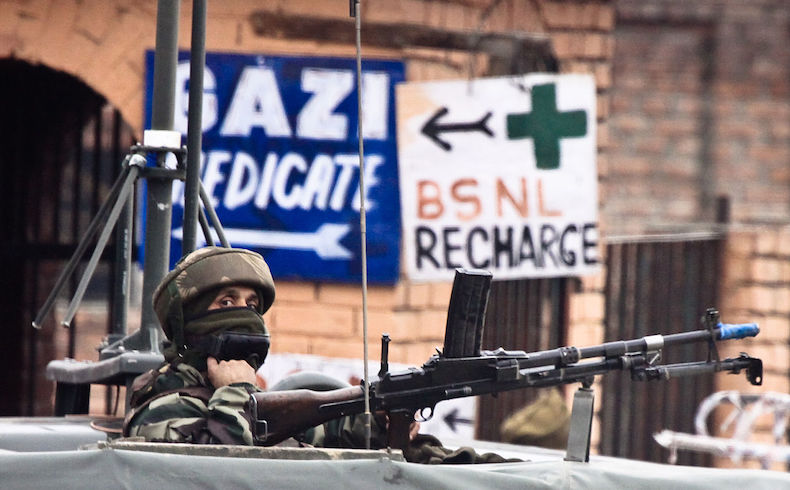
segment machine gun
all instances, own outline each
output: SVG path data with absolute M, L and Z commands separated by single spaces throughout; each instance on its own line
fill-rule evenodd
M 578 382 L 583 383 L 574 400 L 567 460 L 587 461 L 589 457 L 589 440 L 592 417 L 592 384 L 594 376 L 612 371 L 629 371 L 633 380 L 647 381 L 725 371 L 736 374 L 744 370 L 748 380 L 755 385 L 762 384 L 762 361 L 742 353 L 738 358 L 719 360 L 716 341 L 738 339 L 758 335 L 759 329 L 755 323 L 734 325 L 721 324 L 716 309 L 709 309 L 703 319 L 705 329 L 668 335 L 651 335 L 637 339 L 616 341 L 589 347 L 567 347 L 535 352 L 480 349 L 491 275 L 488 271 L 458 269 L 456 274 L 448 312 L 444 349 L 431 356 L 422 367 L 399 372 L 388 372 L 388 335 L 382 337 L 381 369 L 377 379 L 368 384 L 372 412 L 386 412 L 389 422 L 389 446 L 403 450 L 408 444 L 409 426 L 418 414 L 429 419 L 436 404 L 444 400 L 526 388 L 554 386 Z M 316 425 L 343 416 L 364 413 L 364 385 L 322 392 L 303 390 L 256 393 L 251 398 L 257 418 L 255 425 L 256 444 L 272 445 Z M 660 365 L 661 350 L 675 346 L 706 341 L 709 347 L 707 360 Z

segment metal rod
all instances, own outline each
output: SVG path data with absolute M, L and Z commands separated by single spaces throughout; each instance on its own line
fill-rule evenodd
M 109 339 L 113 340 L 127 334 L 127 328 L 130 292 L 131 274 L 131 265 L 134 225 L 134 211 L 135 193 L 133 192 L 128 199 L 126 208 L 119 218 L 119 223 L 116 227 L 115 246 L 115 258 L 113 266 L 113 290 L 110 314 L 111 319 Z M 120 160 L 121 120 L 119 111 L 113 111 L 112 124 L 112 144 L 113 150 L 112 161 Z
M 220 242 L 223 247 L 229 248 L 230 244 L 225 236 L 223 228 L 220 221 L 201 182 L 199 185 L 199 194 L 207 214 L 216 232 Z
M 214 240 L 204 211 L 201 207 L 199 210 L 198 217 L 199 223 L 205 239 L 206 245 L 211 246 L 215 246 Z
M 196 247 L 196 231 L 198 216 L 198 190 L 202 141 L 202 105 L 204 81 L 206 21 L 206 0 L 193 0 L 192 23 L 192 34 L 191 43 L 188 115 L 186 181 L 185 179 L 182 248 L 182 257 L 193 251 Z
M 111 334 L 125 336 L 127 332 L 127 325 L 130 290 L 131 258 L 133 222 L 134 193 L 130 193 L 126 200 L 125 206 L 120 215 L 116 229 L 115 244 L 115 252 L 116 258 L 114 266 L 115 270 L 114 292 L 113 296 Z M 134 186 L 134 181 L 129 185 Z
M 366 234 L 366 209 L 365 205 L 366 197 L 364 181 L 364 147 L 363 130 L 362 97 L 361 43 L 361 17 L 360 0 L 354 0 L 354 7 L 352 12 L 355 18 L 356 42 L 357 99 L 358 115 L 358 135 L 359 169 L 360 213 L 361 257 L 362 291 L 363 329 L 364 386 L 365 404 L 364 421 L 366 448 L 370 450 L 371 438 L 371 419 L 368 363 L 369 359 L 368 344 L 367 277 Z
M 82 299 L 104 249 L 113 231 L 115 225 L 122 210 L 126 208 L 131 191 L 134 187 L 134 183 L 139 173 L 139 167 L 135 165 L 129 167 L 129 172 L 124 183 L 124 186 L 112 210 L 98 239 L 92 255 L 87 265 L 68 310 L 61 324 L 66 327 L 70 326 L 71 322 Z
M 61 273 L 49 295 L 33 321 L 32 326 L 37 329 L 41 328 L 45 317 L 49 314 L 55 300 L 68 279 L 75 270 L 82 256 L 85 252 L 94 236 L 104 222 L 109 211 L 116 200 L 123 186 L 129 171 L 128 162 L 131 156 L 127 156 L 123 164 L 123 170 L 116 180 L 111 189 L 107 199 L 101 207 L 91 222 L 66 266 Z

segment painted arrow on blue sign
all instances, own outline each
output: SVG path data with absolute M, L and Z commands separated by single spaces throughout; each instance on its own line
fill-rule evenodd
M 271 248 L 314 251 L 321 259 L 348 259 L 352 257 L 352 253 L 339 242 L 350 230 L 350 225 L 344 224 L 324 223 L 314 232 L 300 232 L 257 230 L 230 228 L 224 229 L 224 233 L 228 241 L 235 246 L 241 246 L 259 248 Z M 180 240 L 183 236 L 183 228 L 173 229 L 172 236 Z M 219 241 L 216 231 L 212 230 L 215 242 Z M 206 244 L 204 239 L 200 245 Z M 198 242 L 201 242 L 201 237 L 198 237 Z

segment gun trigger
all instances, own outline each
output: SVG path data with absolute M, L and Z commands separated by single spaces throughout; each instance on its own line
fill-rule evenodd
M 426 422 L 432 419 L 434 415 L 434 409 L 431 407 L 424 407 L 419 410 L 419 418 L 418 422 Z M 428 414 L 426 416 L 425 414 L 427 410 Z

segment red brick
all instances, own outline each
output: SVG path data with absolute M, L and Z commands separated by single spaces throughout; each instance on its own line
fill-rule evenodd
M 452 282 L 439 282 L 437 283 L 431 283 L 430 288 L 430 306 L 434 308 L 445 309 L 445 312 L 449 304 L 452 291 Z
M 565 59 L 579 57 L 583 56 L 585 53 L 585 39 L 584 34 L 576 32 L 556 32 L 551 35 L 555 52 L 558 58 Z
M 336 339 L 332 338 L 320 339 L 313 338 L 311 341 L 311 354 L 335 358 L 362 359 L 364 356 L 364 348 L 361 339 Z M 379 349 L 368 351 L 371 355 L 370 358 L 378 357 Z
M 477 23 L 478 17 L 473 7 L 447 2 L 449 3 L 434 3 L 432 15 L 426 20 L 432 25 L 446 29 L 456 31 L 473 29 L 477 27 Z M 502 29 L 502 27 L 497 28 Z
M 354 316 L 354 309 L 347 307 L 315 304 L 296 306 L 284 305 L 278 306 L 273 313 L 274 321 L 278 333 L 284 332 L 323 336 L 328 335 L 336 337 L 349 337 L 355 335 Z
M 609 123 L 599 123 L 597 129 L 597 147 L 600 149 L 604 149 L 609 147 Z
M 611 32 L 614 29 L 616 16 L 615 12 L 615 8 L 607 5 L 608 6 L 599 6 L 597 10 L 596 24 L 595 27 L 603 31 Z
M 541 6 L 543 15 L 547 26 L 551 28 L 564 28 L 573 26 L 574 21 L 572 17 L 574 6 L 567 2 L 543 2 Z
M 775 283 L 781 279 L 781 264 L 778 260 L 771 258 L 756 258 L 751 261 L 751 277 L 760 282 Z
M 324 304 L 353 306 L 361 308 L 363 300 L 362 295 L 362 289 L 360 285 L 320 284 L 317 289 L 317 301 Z M 401 283 L 394 286 L 377 286 L 369 285 L 367 293 L 367 303 L 369 308 L 375 307 L 380 308 L 392 308 L 399 307 L 405 304 L 405 288 Z
M 276 281 L 276 288 L 275 306 L 283 303 L 292 302 L 307 302 L 309 303 L 317 301 L 317 287 L 315 283 L 282 281 Z
M 426 341 L 430 341 L 443 342 L 445 334 L 447 319 L 447 315 L 446 311 L 437 311 L 425 310 L 418 313 L 418 324 L 415 330 L 415 338 Z
M 570 301 L 569 314 L 571 321 L 578 322 L 584 322 L 597 321 L 603 319 L 604 313 L 604 298 L 602 294 L 591 292 L 577 293 L 571 294 L 569 300 Z
M 756 252 L 756 233 L 749 231 L 743 231 L 733 230 L 728 233 L 726 245 L 727 247 L 727 253 L 732 253 L 739 257 L 749 257 Z
M 405 285 L 406 291 L 406 305 L 410 308 L 415 309 L 419 309 L 431 306 L 432 290 L 433 285 L 430 283 L 409 283 Z
M 271 342 L 271 352 L 278 354 L 288 353 L 311 354 L 313 353 L 311 348 L 315 339 L 311 336 L 287 334 L 280 335 L 273 335 Z
M 613 40 L 609 34 L 592 33 L 588 33 L 584 35 L 583 41 L 584 45 L 583 54 L 585 58 L 598 59 L 611 59 L 613 52 Z
M 370 310 L 368 314 L 368 335 L 370 340 L 377 342 L 384 333 L 388 334 L 393 342 L 398 342 L 403 343 L 412 341 L 417 337 L 417 333 L 420 327 L 419 322 L 419 313 L 414 311 L 402 311 Z M 362 330 L 362 311 L 357 311 L 356 316 L 359 327 L 358 333 L 361 338 Z
M 395 343 L 390 344 L 390 358 L 392 362 L 396 362 L 416 367 L 420 366 L 428 360 L 432 354 L 436 354 L 436 349 L 443 346 L 438 343 L 422 342 L 424 343 L 395 344 Z

